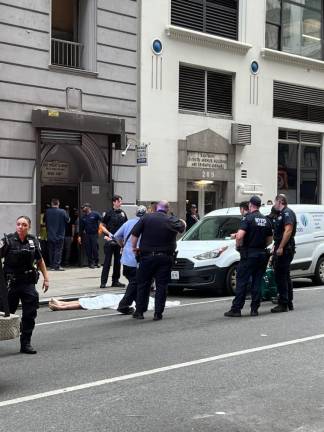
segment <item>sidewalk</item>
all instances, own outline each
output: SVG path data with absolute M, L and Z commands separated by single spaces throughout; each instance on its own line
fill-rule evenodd
M 43 279 L 41 274 L 37 287 L 40 298 L 40 304 L 47 304 L 51 297 L 55 297 L 72 300 L 77 299 L 82 296 L 91 295 L 91 296 L 104 294 L 105 293 L 121 293 L 126 290 L 123 288 L 111 288 L 111 276 L 108 278 L 107 289 L 100 289 L 100 277 L 102 268 L 91 269 L 87 267 L 76 268 L 72 267 L 61 272 L 59 271 L 48 271 L 50 283 L 49 289 L 46 294 L 41 290 Z M 127 279 L 121 275 L 120 282 L 127 284 Z

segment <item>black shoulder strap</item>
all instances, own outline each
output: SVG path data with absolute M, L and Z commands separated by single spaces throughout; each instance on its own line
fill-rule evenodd
M 130 237 L 132 233 L 132 229 L 131 229 L 126 238 L 124 241 L 124 246 L 126 244 Z

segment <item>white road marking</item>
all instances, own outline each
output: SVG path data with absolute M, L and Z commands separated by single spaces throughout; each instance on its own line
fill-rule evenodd
M 119 313 L 106 313 L 108 314 L 94 315 L 88 316 L 54 321 L 38 323 L 37 322 L 36 326 L 42 326 L 51 325 L 69 322 L 85 320 L 105 317 L 109 316 L 113 316 L 122 315 Z M 234 298 L 232 297 L 223 297 L 218 299 L 202 301 L 186 303 L 181 304 L 172 308 L 175 308 L 185 307 L 192 306 L 206 304 L 219 302 L 230 301 Z M 323 287 L 301 288 L 294 290 L 295 294 L 301 291 L 313 291 L 324 290 L 324 285 Z
M 257 352 L 260 352 L 274 349 L 303 343 L 311 341 L 319 340 L 324 338 L 324 334 L 320 334 L 311 336 L 277 343 L 238 351 L 223 354 L 182 363 L 174 364 L 167 366 L 143 371 L 105 379 L 67 387 L 17 398 L 7 400 L 0 402 L 0 407 L 3 407 L 46 398 L 59 395 L 83 390 L 97 387 L 114 383 L 152 375 L 156 374 L 185 368 L 213 362 L 220 360 L 237 357 Z

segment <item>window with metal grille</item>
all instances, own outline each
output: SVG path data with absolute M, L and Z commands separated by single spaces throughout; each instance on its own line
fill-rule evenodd
M 308 121 L 318 123 L 324 123 L 324 90 L 274 81 L 274 90 L 273 113 L 274 117 L 281 117 L 304 121 Z
M 238 36 L 238 0 L 171 0 L 171 24 L 214 35 L 237 40 Z
M 231 117 L 232 113 L 232 87 L 233 75 L 212 71 L 208 71 L 201 69 L 180 65 L 179 74 L 179 109 L 184 110 L 195 111 L 203 113 L 212 113 Z

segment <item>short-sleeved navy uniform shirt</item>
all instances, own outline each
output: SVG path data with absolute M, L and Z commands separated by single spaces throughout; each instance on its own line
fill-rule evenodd
M 39 261 L 42 259 L 42 255 L 40 245 L 38 240 L 35 236 L 28 234 L 24 241 L 21 241 L 17 233 L 13 233 L 8 235 L 7 240 L 3 239 L 1 243 L 3 245 L 0 250 L 1 252 L 1 257 L 4 257 L 4 269 L 5 273 L 23 273 L 24 271 L 32 269 L 34 263 Z
M 84 230 L 86 234 L 90 235 L 97 234 L 98 232 L 99 225 L 102 219 L 100 214 L 96 211 L 92 211 L 88 214 L 84 215 L 80 218 L 80 225 L 79 227 L 80 233 L 83 233 Z
M 171 254 L 176 250 L 176 238 L 177 234 L 182 232 L 185 230 L 185 226 L 176 216 L 169 216 L 163 212 L 156 212 L 151 214 L 147 214 L 140 219 L 131 232 L 137 237 L 141 236 L 139 248 L 142 253 L 161 252 Z
M 244 230 L 246 234 L 243 239 L 243 243 L 242 248 L 245 249 L 263 250 L 267 247 L 266 241 L 267 237 L 272 236 L 272 232 L 271 225 L 268 219 L 258 211 L 254 211 L 254 212 L 247 214 L 241 221 L 239 229 Z
M 286 225 L 293 225 L 293 231 L 291 236 L 288 242 L 284 248 L 295 247 L 295 242 L 294 238 L 296 233 L 296 229 L 297 221 L 295 213 L 289 208 L 285 207 L 280 213 L 276 219 L 275 223 L 274 232 L 274 238 L 275 246 L 278 247 L 283 237 L 284 230 Z

